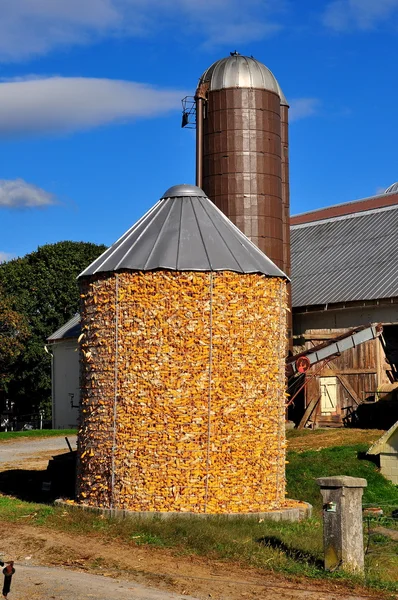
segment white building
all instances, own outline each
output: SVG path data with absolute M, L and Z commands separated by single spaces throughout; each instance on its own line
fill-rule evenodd
M 48 338 L 48 349 L 52 355 L 52 425 L 53 429 L 64 429 L 77 427 L 78 422 L 80 397 L 79 376 L 79 358 L 78 343 L 77 339 L 80 333 L 80 316 L 77 314 L 64 325 Z
M 377 441 L 376 441 L 368 451 L 367 454 L 372 455 L 379 455 L 380 459 L 380 468 L 382 475 L 391 481 L 396 485 L 398 484 L 398 422 L 397 422 Z

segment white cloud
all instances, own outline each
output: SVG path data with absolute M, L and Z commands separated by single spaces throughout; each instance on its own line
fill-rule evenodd
M 290 100 L 289 105 L 290 103 L 289 117 L 289 121 L 295 121 L 312 116 L 316 114 L 319 107 L 320 103 L 319 99 L 315 98 L 298 98 Z
M 57 0 L 3 0 L 0 4 L 0 60 L 19 60 L 35 55 L 42 55 L 57 47 L 89 43 L 110 36 L 136 36 L 153 35 L 163 29 L 169 31 L 171 43 L 176 35 L 196 36 L 213 44 L 236 43 L 263 38 L 273 33 L 280 26 L 273 20 L 285 10 L 288 0 L 246 0 L 244 4 L 239 0 Z
M 44 79 L 39 77 L 31 76 L 27 78 L 0 82 L 0 138 L 16 137 L 43 134 L 59 134 L 88 129 L 116 122 L 126 122 L 134 119 L 155 116 L 173 110 L 181 110 L 181 99 L 188 93 L 184 91 L 157 89 L 148 85 L 133 82 L 107 79 L 50 77 Z M 315 115 L 320 107 L 319 98 L 293 98 L 290 103 L 290 120 L 294 121 Z
M 52 194 L 32 184 L 27 183 L 22 179 L 16 179 L 14 180 L 0 180 L 0 208 L 25 208 L 44 207 L 56 203 L 56 197 Z M 1 253 L 0 254 L 3 258 L 7 254 Z
M 0 251 L 0 263 L 6 262 L 12 259 L 13 258 L 16 256 L 11 253 Z
M 0 57 L 4 60 L 10 60 L 24 58 L 28 56 L 44 54 L 53 47 L 87 42 L 94 36 L 98 36 L 110 30 L 121 26 L 121 16 L 111 0 L 13 0 L 0 3 Z
M 382 22 L 393 17 L 395 12 L 398 16 L 398 0 L 334 0 L 327 5 L 323 18 L 323 23 L 328 27 L 336 31 L 349 31 L 353 29 L 366 30 L 372 29 Z
M 160 90 L 147 85 L 126 81 L 103 79 L 50 77 L 45 79 L 35 78 L 0 83 L 0 137 L 27 135 L 39 133 L 59 133 L 92 128 L 100 125 L 123 120 L 130 120 L 136 117 L 148 117 L 181 108 L 180 100 L 187 92 L 172 90 Z
M 378 186 L 375 191 L 375 195 L 380 195 L 384 194 L 387 188 L 387 186 Z

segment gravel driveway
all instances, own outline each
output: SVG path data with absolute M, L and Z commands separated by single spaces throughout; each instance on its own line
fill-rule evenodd
M 68 447 L 64 436 L 59 437 L 53 437 L 36 439 L 27 437 L 16 440 L 8 440 L 0 442 L 0 469 L 2 464 L 6 464 L 11 467 L 14 463 L 20 463 L 25 461 L 29 461 L 44 454 L 48 461 L 47 455 L 56 454 L 63 452 L 68 452 Z M 68 436 L 68 439 L 74 449 L 76 446 L 77 436 Z M 43 469 L 47 465 L 45 459 Z
M 9 596 L 10 600 L 48 600 L 52 599 L 61 600 L 108 600 L 112 598 L 119 600 L 197 600 L 191 596 L 170 593 L 163 590 L 152 589 L 130 581 L 123 581 L 107 577 L 63 569 L 38 566 L 24 566 L 16 565 L 17 570 L 12 582 L 11 591 Z

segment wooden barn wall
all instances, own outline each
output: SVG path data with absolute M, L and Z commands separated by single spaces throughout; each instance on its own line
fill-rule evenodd
M 321 377 L 337 377 L 337 402 L 336 411 L 329 415 L 322 414 L 321 407 L 321 402 L 319 402 L 310 420 L 322 425 L 339 425 L 343 423 L 342 419 L 349 413 L 348 407 L 355 408 L 357 404 L 377 390 L 378 384 L 379 356 L 379 340 L 372 340 L 357 347 L 347 351 L 328 363 L 323 370 L 319 372 L 319 367 L 315 367 L 316 375 L 308 375 L 305 398 L 307 406 L 315 398 L 321 398 Z M 305 348 L 310 348 L 327 340 L 342 334 L 347 330 L 341 329 L 306 330 L 305 337 Z
M 355 327 L 372 323 L 398 324 L 398 302 L 394 300 L 380 300 L 380 304 L 369 306 L 353 306 L 348 305 L 344 308 L 314 311 L 297 308 L 293 310 L 294 354 L 321 343 Z M 367 392 L 375 391 L 389 382 L 386 372 L 390 367 L 386 362 L 383 350 L 378 340 L 373 340 L 344 353 L 329 364 L 329 375 L 333 376 L 333 371 L 347 383 L 358 400 L 363 401 L 367 396 Z M 343 407 L 356 405 L 355 401 L 342 382 L 338 380 L 337 393 L 337 409 L 335 414 L 330 416 L 321 416 L 319 404 L 315 412 L 316 421 L 320 424 L 341 425 L 342 419 L 348 412 Z M 326 371 L 315 378 L 310 378 L 306 389 L 305 400 L 306 406 L 314 398 L 320 398 L 320 376 L 326 375 Z

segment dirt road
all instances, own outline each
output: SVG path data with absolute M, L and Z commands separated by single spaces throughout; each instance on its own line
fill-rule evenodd
M 140 585 L 131 581 L 125 581 L 118 579 L 112 579 L 107 577 L 62 569 L 37 566 L 19 566 L 18 570 L 14 577 L 9 599 L 24 600 L 107 600 L 113 598 L 120 600 L 201 600 L 186 594 L 184 590 L 177 594 Z M 257 598 L 263 600 L 273 600 L 277 597 L 283 600 L 293 598 L 303 600 L 342 600 L 342 597 L 329 592 L 321 592 L 313 593 L 306 590 L 298 590 L 294 592 L 279 588 L 274 588 L 272 586 L 268 589 L 264 586 L 258 589 Z M 230 599 L 227 582 L 222 593 L 215 595 L 211 594 L 201 595 L 201 598 L 216 598 L 220 600 Z M 240 596 L 243 600 L 253 597 L 242 584 Z M 362 600 L 357 596 L 344 596 L 344 600 Z
M 92 597 L 96 600 L 142 598 L 134 593 L 143 592 L 142 599 L 157 599 L 157 596 L 144 596 L 157 590 L 162 598 L 193 598 L 200 600 L 274 600 L 365 600 L 381 596 L 350 592 L 337 582 L 308 582 L 304 580 L 288 580 L 281 576 L 229 562 L 215 561 L 205 557 L 177 554 L 170 549 L 129 545 L 111 539 L 103 541 L 96 533 L 86 536 L 36 527 L 23 523 L 10 523 L 2 534 L 0 542 L 0 556 L 4 559 L 14 559 L 17 570 L 9 600 L 48 599 L 54 597 L 58 600 L 85 600 Z M 104 595 L 97 595 L 97 588 Z
M 9 440 L 0 442 L 0 470 L 4 470 L 7 468 L 40 469 L 45 469 L 51 456 L 68 451 L 68 447 L 64 437 L 56 437 L 42 438 L 36 439 L 27 437 L 16 440 Z M 68 439 L 74 449 L 76 446 L 76 436 L 69 436 Z
M 19 566 L 18 570 L 13 579 L 12 588 L 8 598 L 18 600 L 108 600 L 112 598 L 123 600 L 198 600 L 191 597 L 148 588 L 136 583 L 107 578 L 103 576 L 95 575 L 62 569 L 37 566 Z

